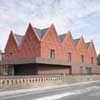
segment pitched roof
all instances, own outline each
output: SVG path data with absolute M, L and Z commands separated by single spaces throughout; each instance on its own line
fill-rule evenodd
M 33 28 L 35 29 L 37 33 L 40 38 L 41 39 L 42 39 L 44 35 L 47 31 L 49 28 L 40 29 L 38 28 Z
M 35 29 L 37 33 L 40 38 L 41 39 L 47 31 L 49 28 L 42 29 L 34 28 Z M 24 36 L 16 34 L 15 33 L 15 37 L 18 43 L 21 44 Z
M 21 44 L 24 36 L 15 34 L 15 37 L 18 43 Z
M 67 34 L 61 34 L 63 35 L 59 35 L 59 37 L 61 41 L 61 43 L 64 39 L 66 35 Z
M 90 42 L 88 42 L 85 44 L 87 49 L 88 47 L 89 49 Z
M 74 39 L 75 46 L 76 45 L 77 45 L 80 39 L 79 37 L 78 39 Z

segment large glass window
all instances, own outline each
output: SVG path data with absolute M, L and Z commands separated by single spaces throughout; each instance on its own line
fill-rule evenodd
M 50 58 L 54 59 L 55 57 L 55 50 L 53 49 L 51 49 L 50 54 Z

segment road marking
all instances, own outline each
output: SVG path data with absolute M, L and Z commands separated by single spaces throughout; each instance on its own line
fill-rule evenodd
M 75 91 L 65 93 L 53 95 L 52 96 L 48 96 L 35 99 L 32 100 L 55 100 L 60 99 L 64 97 L 70 96 L 74 95 L 72 96 L 77 95 L 78 95 L 86 93 L 91 91 L 95 89 L 100 89 L 100 87 L 96 86 L 91 86 L 93 87 L 84 88 L 86 89 L 74 90 Z

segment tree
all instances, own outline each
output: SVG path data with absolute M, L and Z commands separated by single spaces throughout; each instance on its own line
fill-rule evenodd
M 97 59 L 97 64 L 100 65 L 100 54 L 98 54 Z

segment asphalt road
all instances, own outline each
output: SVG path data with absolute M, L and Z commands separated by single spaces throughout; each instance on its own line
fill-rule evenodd
M 83 84 L 78 85 L 74 86 L 71 86 L 61 87 L 54 89 L 43 90 L 30 92 L 29 93 L 21 94 L 14 95 L 3 97 L 1 98 L 0 96 L 0 100 L 100 100 L 100 82 L 93 82 L 95 83 Z

